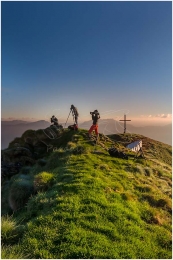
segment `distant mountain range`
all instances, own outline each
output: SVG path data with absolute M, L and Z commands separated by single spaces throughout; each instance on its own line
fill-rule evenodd
M 4 149 L 8 147 L 9 142 L 13 141 L 15 137 L 21 137 L 21 136 L 26 130 L 30 129 L 35 130 L 42 129 L 46 128 L 50 126 L 50 123 L 46 121 L 42 120 L 34 122 L 30 122 L 18 120 L 15 120 L 11 121 L 1 121 L 1 149 Z
M 24 124 L 28 124 L 31 122 L 20 120 L 14 120 L 12 121 L 1 121 L 1 125 L 4 125 L 2 126 L 7 125 L 13 125 Z
M 13 141 L 15 137 L 20 137 L 26 130 L 31 129 L 33 130 L 44 129 L 50 126 L 50 124 L 48 121 L 42 120 L 34 122 L 30 122 L 19 120 L 15 120 L 11 121 L 1 121 L 1 149 L 4 149 L 8 147 L 9 142 Z M 127 128 L 126 132 L 129 133 L 133 133 L 140 134 L 153 139 L 156 140 L 160 141 L 167 144 L 172 145 L 172 124 L 167 125 L 163 126 L 151 126 L 137 127 L 130 124 L 127 124 Z M 117 121 L 113 119 L 100 119 L 99 122 L 99 132 L 104 134 L 107 135 L 119 133 L 123 133 L 124 131 L 124 124 Z M 89 129 L 92 124 L 92 120 L 79 124 L 79 127 L 85 129 Z M 68 122 L 66 126 L 70 125 L 68 124 Z

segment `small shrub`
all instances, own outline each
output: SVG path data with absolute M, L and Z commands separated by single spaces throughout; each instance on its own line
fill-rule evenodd
M 17 227 L 15 220 L 14 221 L 11 217 L 7 216 L 3 216 L 1 219 L 1 239 L 2 243 L 6 243 L 10 244 L 10 243 L 15 240 L 14 239 L 16 236 L 16 225 Z
M 54 179 L 54 175 L 51 173 L 46 172 L 42 172 L 38 174 L 37 174 L 34 179 L 34 189 L 37 191 L 46 191 L 52 184 Z
M 24 226 L 22 225 L 17 225 L 16 221 L 7 215 L 1 218 L 1 239 L 2 243 L 7 244 L 12 244 L 18 241 L 19 237 L 23 236 L 22 235 L 24 230 Z
M 23 251 L 19 245 L 8 246 L 2 245 L 1 250 L 1 259 L 25 259 L 30 258 L 29 254 L 27 254 L 24 252 Z
M 12 184 L 11 185 L 9 193 L 9 203 L 12 210 L 15 211 L 23 207 L 27 202 L 29 198 L 34 192 L 34 190 L 33 185 L 31 181 L 26 179 L 19 178 L 15 180 L 14 180 Z

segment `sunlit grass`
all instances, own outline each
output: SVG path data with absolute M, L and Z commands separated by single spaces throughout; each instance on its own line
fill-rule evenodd
M 166 192 L 170 187 L 168 182 L 163 178 L 170 178 L 171 172 L 165 171 L 157 165 L 157 171 L 161 173 L 157 175 L 155 164 L 151 161 L 136 161 L 131 158 L 127 161 L 120 159 L 110 157 L 108 153 L 99 146 L 95 147 L 85 139 L 85 130 L 79 130 L 78 134 L 66 136 L 67 141 L 67 145 L 53 152 L 47 159 L 47 163 L 41 167 L 40 165 L 34 166 L 32 172 L 35 181 L 47 185 L 50 179 L 54 181 L 49 186 L 30 197 L 27 204 L 22 212 L 16 211 L 13 217 L 14 222 L 22 218 L 25 226 L 25 230 L 11 250 L 15 257 L 17 247 L 24 255 L 23 259 L 29 254 L 29 258 L 38 259 L 74 259 L 78 258 L 99 259 L 137 259 L 172 259 L 171 236 L 171 199 Z M 8 249 L 6 240 L 3 250 L 3 254 L 10 255 Z M 96 149 L 103 152 L 97 154 L 92 152 Z M 43 172 L 50 173 L 44 176 Z M 12 230 L 16 228 L 13 225 Z

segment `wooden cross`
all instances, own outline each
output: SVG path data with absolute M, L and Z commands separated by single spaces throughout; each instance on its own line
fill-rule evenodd
M 130 120 L 126 120 L 126 115 L 124 113 L 124 119 L 122 120 L 118 120 L 120 121 L 124 121 L 124 133 L 126 133 L 126 121 L 132 121 Z

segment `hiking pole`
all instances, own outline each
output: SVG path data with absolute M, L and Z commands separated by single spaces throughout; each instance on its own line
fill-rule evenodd
M 72 110 L 70 110 L 67 120 L 65 124 L 66 127 L 66 124 L 70 115 L 71 111 Z M 65 128 L 65 127 L 64 126 L 64 128 Z

